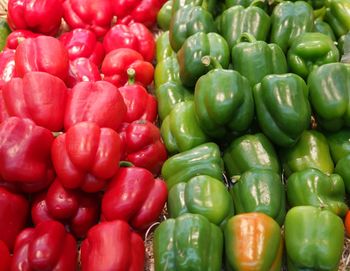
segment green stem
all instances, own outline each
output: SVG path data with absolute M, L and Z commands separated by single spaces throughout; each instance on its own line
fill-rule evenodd
M 211 56 L 207 55 L 201 58 L 201 61 L 205 66 L 210 68 L 211 69 L 222 69 L 222 66 L 219 61 L 215 58 Z
M 129 68 L 127 69 L 128 81 L 128 85 L 134 85 L 135 83 L 135 77 L 136 73 L 134 69 L 133 68 Z
M 322 8 L 313 11 L 314 19 L 318 19 L 323 20 L 324 17 L 326 13 L 326 7 L 322 7 Z
M 247 32 L 243 32 L 240 36 L 240 38 L 239 38 L 237 43 L 243 42 L 245 41 L 251 43 L 253 43 L 257 41 L 255 37 L 251 34 Z
M 120 161 L 119 164 L 120 167 L 134 167 L 134 163 L 133 165 L 131 162 L 127 161 Z
M 253 7 L 258 7 L 264 9 L 265 7 L 265 0 L 255 0 L 248 6 Z

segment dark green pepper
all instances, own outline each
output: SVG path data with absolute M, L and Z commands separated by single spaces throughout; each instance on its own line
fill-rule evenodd
M 176 57 L 176 53 L 174 51 L 171 47 L 169 40 L 169 31 L 166 31 L 159 36 L 156 41 L 156 59 L 158 63 L 165 59 L 169 57 Z
M 325 18 L 325 20 L 329 23 L 337 37 L 339 37 L 346 34 L 350 31 L 350 1 L 346 0 L 333 0 L 327 2 L 327 10 Z
M 345 157 L 345 156 L 350 155 L 350 130 L 344 130 L 346 129 L 330 134 L 327 135 L 327 139 L 329 146 L 332 158 L 334 162 L 334 163 L 338 163 L 338 161 Z
M 336 40 L 336 38 L 332 29 L 328 23 L 324 22 L 322 18 L 317 18 L 314 22 L 314 31 L 317 32 L 322 33 L 328 36 L 334 41 Z
M 199 6 L 203 8 L 215 16 L 215 15 L 218 11 L 218 7 L 220 3 L 220 0 L 219 0 L 219 4 L 217 0 L 171 0 L 173 1 L 173 4 L 172 8 L 173 14 L 180 9 L 187 5 L 195 6 Z
M 231 7 L 235 6 L 240 5 L 246 8 L 250 6 L 254 3 L 255 1 L 254 6 L 257 1 L 260 7 L 266 11 L 267 11 L 268 5 L 268 1 L 246 0 L 225 0 L 225 6 L 224 4 L 225 9 L 229 9 Z
M 161 29 L 165 31 L 169 30 L 172 13 L 173 0 L 168 0 L 162 7 L 159 11 L 157 15 L 157 23 L 160 29 Z
M 338 163 L 337 163 L 334 171 L 341 176 L 342 176 L 346 190 L 347 193 L 350 194 L 350 155 L 347 155 L 339 160 Z

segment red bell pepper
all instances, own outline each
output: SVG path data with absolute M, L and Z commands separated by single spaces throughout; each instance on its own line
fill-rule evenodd
M 68 73 L 67 86 L 71 88 L 75 86 L 78 82 L 89 81 L 93 82 L 101 80 L 101 76 L 98 67 L 91 60 L 87 58 L 82 57 L 76 59 L 69 62 L 69 69 Z
M 167 0 L 116 0 L 113 1 L 114 5 L 114 13 L 117 17 L 120 22 L 124 23 L 128 23 L 132 21 L 135 22 L 139 22 L 144 24 L 150 28 L 156 23 L 156 18 L 158 12 L 162 6 Z
M 89 230 L 87 237 L 82 243 L 81 250 L 81 263 L 82 271 L 112 270 L 135 271 L 144 271 L 144 265 L 145 251 L 143 239 L 136 233 L 132 232 L 128 224 L 124 221 L 116 220 L 117 221 L 106 222 L 102 222 Z
M 14 252 L 11 268 L 11 271 L 33 270 L 64 271 L 73 271 L 77 270 L 77 247 L 75 239 L 71 234 L 67 233 L 64 227 L 61 223 L 54 221 L 45 221 L 35 226 L 35 228 L 28 228 L 22 231 L 17 237 Z
M 4 99 L 3 98 L 2 91 L 3 91 L 1 87 L 0 88 L 0 123 L 2 122 L 9 117 L 9 115 L 6 108 Z
M 29 192 L 36 192 L 48 186 L 53 181 L 54 177 L 53 169 L 51 163 L 50 157 L 51 147 L 54 137 L 48 129 L 38 126 L 30 119 L 21 119 L 17 117 L 11 117 L 0 123 L 0 176 L 4 181 L 18 183 L 23 190 Z
M 123 99 L 123 98 L 117 88 L 111 83 L 104 81 L 98 81 L 96 82 L 81 82 L 75 85 L 68 95 L 64 124 L 66 130 L 78 122 L 87 121 L 92 121 L 97 123 L 101 127 L 107 127 L 116 130 L 120 127 L 125 118 L 127 108 Z
M 79 122 L 68 129 L 66 133 L 56 137 L 52 145 L 52 160 L 58 177 L 63 186 L 70 189 L 80 188 L 86 192 L 97 192 L 104 188 L 108 180 L 115 175 L 119 168 L 120 150 L 120 138 L 118 133 L 112 129 L 108 128 L 100 128 L 95 122 Z
M 64 81 L 66 80 L 68 73 L 69 60 L 67 51 L 63 44 L 55 38 L 47 36 L 38 36 L 40 37 L 26 39 L 18 45 L 15 55 L 16 68 L 16 72 L 18 76 L 22 77 L 26 73 L 32 71 L 40 71 L 49 73 L 60 78 Z
M 21 42 L 28 38 L 35 38 L 41 35 L 42 34 L 32 32 L 28 30 L 22 29 L 20 30 L 16 30 L 12 32 L 7 36 L 6 40 L 5 49 L 11 49 L 15 50 Z
M 154 179 L 153 174 L 144 168 L 132 167 L 128 167 L 126 168 L 120 168 L 117 174 L 112 180 L 108 186 L 102 199 L 102 218 L 108 221 L 117 220 L 117 219 L 127 221 L 134 229 L 141 230 L 147 229 L 152 223 L 156 222 L 162 210 L 167 199 L 167 188 L 165 182 L 160 179 Z
M 10 271 L 11 261 L 11 256 L 8 248 L 6 244 L 1 240 L 0 241 L 0 271 Z
M 0 53 L 0 87 L 1 87 L 7 82 L 11 80 L 16 75 L 15 72 L 15 50 L 8 49 L 1 52 Z
M 16 238 L 22 229 L 23 230 L 26 224 L 29 213 L 29 204 L 26 198 L 20 194 L 14 193 L 4 187 L 0 187 L 0 241 L 6 242 L 5 243 L 11 252 L 13 249 Z
M 153 35 L 151 31 L 141 23 L 130 23 L 129 25 L 123 24 L 119 24 L 115 25 L 108 31 L 104 37 L 103 42 L 103 46 L 106 52 L 107 53 L 115 49 L 122 48 L 129 48 L 134 50 L 138 52 L 143 56 L 144 60 L 150 62 L 153 60 L 155 53 L 155 43 Z
M 7 20 L 9 25 L 12 30 L 21 29 L 25 29 L 30 30 L 34 32 L 41 33 L 47 35 L 55 35 L 58 31 L 61 24 L 61 21 L 63 14 L 62 0 L 33 0 L 29 1 L 25 0 L 8 0 L 8 7 Z
M 15 116 L 32 119 L 36 124 L 44 127 L 52 131 L 59 131 L 63 128 L 64 110 L 66 105 L 67 89 L 63 81 L 57 77 L 44 72 L 28 72 L 21 78 L 13 78 L 4 86 L 2 94 L 7 111 L 10 116 Z
M 59 38 L 59 39 L 68 51 L 69 59 L 74 60 L 81 57 L 87 58 L 92 61 L 95 65 L 100 66 L 102 62 L 104 55 L 104 50 L 101 42 L 98 41 L 96 35 L 91 31 L 87 29 L 78 28 L 71 31 L 63 33 Z
M 113 10 L 112 1 L 108 0 L 63 0 L 63 9 L 64 11 L 63 16 L 65 20 L 71 29 L 80 28 L 88 29 L 92 31 L 99 37 L 103 36 L 107 32 L 110 27 L 113 15 Z
M 127 70 L 130 68 L 134 69 L 136 74 L 135 77 L 135 81 L 140 84 L 146 87 L 148 85 L 153 81 L 154 68 L 152 64 L 149 62 L 144 61 L 142 55 L 136 51 L 132 49 L 126 48 L 119 48 L 121 49 L 116 49 L 108 53 L 105 57 L 102 64 L 101 70 L 104 75 L 104 80 L 108 81 L 112 83 L 118 87 L 125 85 L 128 81 L 128 77 Z
M 158 127 L 152 123 L 146 120 L 137 120 L 128 125 L 125 125 L 119 134 L 121 138 L 124 152 L 124 156 L 122 159 L 130 162 L 137 167 L 145 168 L 151 172 L 155 175 L 158 175 L 163 164 L 167 158 L 167 153 L 165 145 L 162 141 L 160 132 Z

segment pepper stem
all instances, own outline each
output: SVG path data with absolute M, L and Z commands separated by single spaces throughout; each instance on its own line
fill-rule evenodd
M 135 77 L 136 73 L 134 69 L 133 68 L 129 68 L 127 69 L 128 81 L 128 85 L 132 85 L 135 84 Z
M 251 43 L 255 42 L 257 41 L 255 37 L 251 34 L 247 32 L 243 32 L 240 36 L 240 38 L 239 38 L 237 43 L 243 42 L 245 41 Z
M 265 7 L 264 4 L 265 6 L 265 0 L 255 0 L 248 6 L 253 7 L 258 7 L 262 9 L 266 8 Z
M 128 161 L 120 161 L 119 164 L 120 167 L 133 167 L 134 165 L 134 164 Z
M 314 19 L 318 19 L 323 20 L 324 17 L 326 13 L 326 7 L 322 7 L 322 8 L 313 11 Z
M 210 68 L 211 69 L 222 69 L 222 66 L 219 61 L 215 58 L 211 56 L 207 55 L 201 58 L 201 61 L 205 66 Z

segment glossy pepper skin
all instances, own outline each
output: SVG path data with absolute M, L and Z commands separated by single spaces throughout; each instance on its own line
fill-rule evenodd
M 172 0 L 168 0 L 168 1 L 164 3 L 164 4 L 159 11 L 157 15 L 157 23 L 158 27 L 164 31 L 165 31 L 169 30 L 171 18 L 173 2 Z
M 308 83 L 310 95 L 309 99 L 314 111 L 316 114 L 317 122 L 323 128 L 330 131 L 335 131 L 340 130 L 343 126 L 350 127 L 350 118 L 348 112 L 350 108 L 349 105 L 349 90 L 350 84 L 348 81 L 350 74 L 350 66 L 342 63 L 330 63 L 322 66 L 314 70 L 308 77 Z
M 0 87 L 1 87 L 6 83 L 16 76 L 15 65 L 15 50 L 9 49 L 8 49 L 1 52 L 0 53 Z
M 339 37 L 346 34 L 350 31 L 350 4 L 348 1 L 340 0 L 336 0 L 334 1 L 330 1 L 326 5 L 326 12 L 325 19 L 331 26 L 335 33 L 337 37 Z
M 228 45 L 224 38 L 219 35 L 215 33 L 207 33 L 199 32 L 186 39 L 186 40 L 177 54 L 177 58 L 179 63 L 179 72 L 181 81 L 185 87 L 194 87 L 196 82 L 200 76 L 204 75 L 208 72 L 210 68 L 206 66 L 202 63 L 202 56 L 210 56 L 216 59 L 220 64 L 223 68 L 227 68 L 229 64 L 229 56 L 230 54 Z
M 221 262 L 223 247 L 223 234 L 219 227 L 211 223 L 203 216 L 196 214 L 185 214 L 175 219 L 167 219 L 160 224 L 155 231 L 153 243 L 155 266 L 155 271 L 166 270 L 180 271 L 189 270 L 199 270 L 203 271 L 208 270 L 218 271 L 221 270 Z
M 176 13 L 177 11 L 185 6 L 189 5 L 192 6 L 198 6 L 203 8 L 208 11 L 215 16 L 219 10 L 218 11 L 218 7 L 220 7 L 220 1 L 214 0 L 172 0 L 173 3 L 172 8 L 172 14 Z
M 11 261 L 12 258 L 11 257 L 9 249 L 5 243 L 1 240 L 0 241 L 0 271 L 10 271 Z
M 48 0 L 42 1 L 38 0 L 30 1 L 30 2 L 23 0 L 9 0 L 7 6 L 8 10 L 7 15 L 8 24 L 12 30 L 21 29 L 26 29 L 30 30 L 34 32 L 41 33 L 47 35 L 55 35 L 58 31 L 61 24 L 61 20 L 63 15 L 63 10 L 62 1 L 58 0 Z
M 268 169 L 278 173 L 280 172 L 280 166 L 278 158 L 274 148 L 272 144 L 264 134 L 260 133 L 256 134 L 250 134 L 244 135 L 233 140 L 224 152 L 223 160 L 224 160 L 226 169 L 228 173 L 229 177 L 242 174 L 246 171 L 254 168 L 263 169 Z
M 176 57 L 176 54 L 172 48 L 170 44 L 169 37 L 169 31 L 165 31 L 159 35 L 156 41 L 156 59 L 157 63 L 158 63 L 165 59 L 169 57 Z
M 131 231 L 130 227 L 126 222 L 119 220 L 107 222 L 102 222 L 90 229 L 86 239 L 82 242 L 81 251 L 81 255 L 82 271 L 113 270 L 142 271 L 144 267 L 145 250 L 142 238 L 137 234 Z
M 285 53 L 291 45 L 295 38 L 306 32 L 313 32 L 314 22 L 313 9 L 307 2 L 301 1 L 292 2 L 290 1 L 283 1 L 278 4 L 273 10 L 271 17 L 271 27 L 270 42 L 278 45 Z
M 309 168 L 315 168 L 321 171 L 326 174 L 331 174 L 334 169 L 334 165 L 331 156 L 328 144 L 325 136 L 321 133 L 317 131 L 313 130 L 305 130 L 296 144 L 288 148 L 281 149 L 280 158 L 281 159 L 286 176 L 290 175 L 294 172 L 303 170 Z
M 223 162 L 221 158 L 219 147 L 213 142 L 203 144 L 184 152 L 175 155 L 166 160 L 162 168 L 161 174 L 165 180 L 169 190 L 174 185 L 181 182 L 185 182 L 189 181 L 193 177 L 199 175 L 207 175 L 220 180 L 222 178 L 223 168 Z
M 68 93 L 67 104 L 64 116 L 64 126 L 66 130 L 78 123 L 84 121 L 89 121 L 97 123 L 101 127 L 107 127 L 116 130 L 120 128 L 122 123 L 125 119 L 127 109 L 123 98 L 118 89 L 111 83 L 104 81 L 99 81 L 95 82 L 78 82 Z
M 328 210 L 323 210 L 319 208 L 311 206 L 299 206 L 290 209 L 286 216 L 285 225 L 285 242 L 288 264 L 288 270 L 295 271 L 308 270 L 337 270 L 340 260 L 343 248 L 344 238 L 344 226 L 342 220 L 336 215 Z
M 102 80 L 99 70 L 99 69 L 91 60 L 87 58 L 81 57 L 82 58 L 77 58 L 69 62 L 68 78 L 67 79 L 66 84 L 68 88 L 73 88 L 77 83 L 82 82 L 94 82 Z
M 327 141 L 329 145 L 331 155 L 334 162 L 336 164 L 343 158 L 348 155 L 350 155 L 350 130 L 346 129 L 343 129 L 339 131 L 334 133 L 327 134 Z
M 7 36 L 6 41 L 5 50 L 10 49 L 11 49 L 15 50 L 21 42 L 28 38 L 35 38 L 41 35 L 42 34 L 32 32 L 32 31 L 21 29 L 19 30 L 15 30 L 13 31 Z
M 313 69 L 328 63 L 339 62 L 339 51 L 330 37 L 324 34 L 315 32 L 314 33 L 306 32 L 294 39 L 289 50 L 288 51 L 287 56 L 288 64 L 290 69 L 293 73 L 297 74 L 305 79 Z
M 195 113 L 195 106 L 193 101 L 187 101 L 176 104 L 167 117 L 163 121 L 161 127 L 161 132 L 167 151 L 171 154 L 182 152 L 189 150 L 197 146 L 209 141 L 208 137 L 203 131 L 199 125 Z
M 344 181 L 345 186 L 347 194 L 348 193 L 350 193 L 350 171 L 349 167 L 350 159 L 350 155 L 346 155 L 337 162 L 335 169 L 335 173 L 341 175 Z
M 180 88 L 181 82 L 179 72 L 179 64 L 177 59 L 176 56 L 172 55 L 157 61 L 157 64 L 155 68 L 154 79 L 154 84 L 156 89 L 165 84 L 168 82 L 177 82 Z
M 283 224 L 286 212 L 286 204 L 285 189 L 279 174 L 271 170 L 255 168 L 244 172 L 239 178 L 233 178 L 234 182 L 233 186 L 230 191 L 234 204 L 236 214 L 255 212 L 264 213 L 274 219 L 279 225 Z
M 109 128 L 100 128 L 96 123 L 87 121 L 80 122 L 69 128 L 66 133 L 56 137 L 52 145 L 52 160 L 57 175 L 62 185 L 66 188 L 73 189 L 80 188 L 86 192 L 97 192 L 104 188 L 109 178 L 113 177 L 117 172 L 119 167 L 120 151 L 120 147 L 121 141 L 118 133 Z
M 170 189 L 167 204 L 167 206 L 170 217 L 175 218 L 186 213 L 199 214 L 204 216 L 212 223 L 219 225 L 224 222 L 224 220 L 233 215 L 233 203 L 229 193 L 222 181 L 205 175 L 200 175 L 192 178 L 187 182 L 182 182 L 175 185 Z
M 343 218 L 348 210 L 348 208 L 344 201 L 345 197 L 345 190 L 344 183 L 341 176 L 337 174 L 328 175 L 317 169 L 309 168 L 290 175 L 287 181 L 287 190 L 288 202 L 291 207 L 298 206 L 309 205 L 329 210 Z
M 21 271 L 24 266 L 28 268 L 24 270 L 43 270 L 72 271 L 76 270 L 77 262 L 77 245 L 75 239 L 71 234 L 67 233 L 64 227 L 61 223 L 54 221 L 45 221 L 32 228 L 26 228 L 17 236 L 11 268 L 14 271 Z
M 225 256 L 228 270 L 251 271 L 277 271 L 281 270 L 283 250 L 283 239 L 281 235 L 281 230 L 278 224 L 270 217 L 262 213 L 253 212 L 251 213 L 240 214 L 230 218 L 224 228 L 225 248 Z
M 336 38 L 334 32 L 328 23 L 324 22 L 322 18 L 317 18 L 314 22 L 314 30 L 315 32 L 319 32 L 325 34 L 330 37 L 333 41 L 336 41 Z
M 48 129 L 38 126 L 34 122 L 29 119 L 21 119 L 17 117 L 11 117 L 0 123 L 0 177 L 6 182 L 19 184 L 22 189 L 27 192 L 36 192 L 48 186 L 53 181 L 54 175 L 50 159 L 51 147 L 54 137 Z
M 253 90 L 258 122 L 260 127 L 264 133 L 271 141 L 277 145 L 286 147 L 295 144 L 300 137 L 304 130 L 308 129 L 311 121 L 311 109 L 308 98 L 308 89 L 306 84 L 300 76 L 290 73 L 286 74 L 280 75 L 268 75 L 263 78 L 261 82 L 255 86 Z

